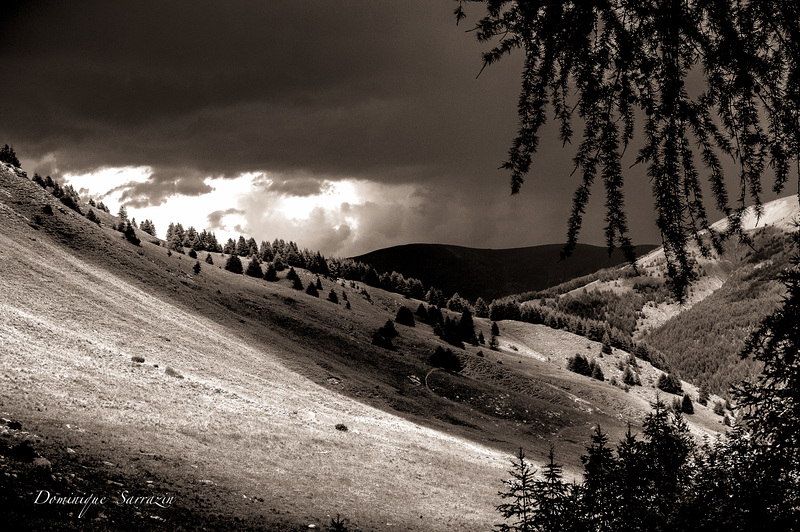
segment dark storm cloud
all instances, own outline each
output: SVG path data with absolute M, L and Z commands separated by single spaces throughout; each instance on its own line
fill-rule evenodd
M 214 190 L 211 186 L 205 183 L 202 176 L 195 171 L 189 170 L 175 171 L 177 170 L 167 171 L 162 170 L 150 175 L 147 181 L 130 183 L 116 188 L 124 190 L 120 198 L 124 204 L 137 208 L 162 205 L 169 197 L 178 195 L 187 196 L 197 196 L 210 193 Z
M 483 47 L 454 23 L 452 0 L 387 2 L 368 0 L 265 2 L 261 0 L 227 1 L 63 1 L 16 2 L 0 20 L 0 142 L 13 142 L 23 162 L 62 173 L 89 172 L 101 167 L 149 166 L 154 175 L 145 183 L 130 184 L 122 199 L 132 206 L 158 205 L 173 194 L 199 195 L 212 190 L 203 180 L 210 176 L 234 177 L 246 171 L 275 175 L 267 192 L 305 197 L 323 192 L 324 182 L 351 177 L 377 183 L 419 185 L 420 193 L 433 195 L 395 221 L 398 232 L 381 221 L 387 211 L 364 206 L 362 214 L 374 227 L 359 226 L 359 232 L 394 241 L 443 241 L 486 246 L 560 240 L 575 178 L 569 179 L 571 150 L 551 149 L 545 135 L 522 201 L 508 198 L 507 176 L 498 170 L 516 128 L 515 108 L 519 86 L 519 57 L 511 57 L 493 66 L 476 79 Z M 552 204 L 560 204 L 565 215 L 546 221 L 540 213 L 553 211 Z M 646 218 L 631 219 L 631 226 L 642 227 L 653 215 L 645 205 Z M 343 241 L 357 233 L 347 228 L 329 238 Z
M 363 1 L 329 2 L 303 1 L 277 3 L 258 1 L 244 2 L 26 2 L 0 26 L 0 67 L 16 75 L 4 78 L 0 114 L 6 118 L 0 132 L 13 138 L 30 159 L 55 150 L 61 170 L 87 170 L 101 165 L 193 166 L 202 172 L 231 175 L 244 171 L 289 171 L 299 169 L 325 175 L 411 180 L 458 174 L 473 167 L 477 156 L 486 156 L 493 170 L 502 151 L 485 149 L 486 118 L 493 111 L 469 110 L 469 99 L 492 84 L 473 82 L 479 61 L 478 48 L 453 23 L 448 0 L 434 6 L 428 0 L 398 3 Z M 483 118 L 471 137 L 464 134 L 475 121 L 473 113 Z M 507 120 L 514 101 L 506 99 L 502 114 Z M 499 122 L 489 119 L 490 128 Z
M 318 195 L 330 188 L 324 181 L 325 180 L 309 177 L 299 177 L 288 179 L 274 179 L 264 186 L 265 190 L 284 196 L 304 197 Z

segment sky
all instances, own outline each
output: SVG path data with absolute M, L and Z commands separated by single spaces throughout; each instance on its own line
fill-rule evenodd
M 108 205 L 114 213 L 122 203 L 136 220 L 153 219 L 162 238 L 170 221 L 213 231 L 221 241 L 241 233 L 258 241 L 282 238 L 327 255 L 351 256 L 394 245 L 418 242 L 444 243 L 483 248 L 504 248 L 564 242 L 572 194 L 579 179 L 571 174 L 573 147 L 562 148 L 554 128 L 546 128 L 532 171 L 519 195 L 511 196 L 506 172 L 499 170 L 515 133 L 521 62 L 514 55 L 481 72 L 481 52 L 488 48 L 467 31 L 481 13 L 476 5 L 459 27 L 455 25 L 453 0 L 214 1 L 42 1 L 5 2 L 0 20 L 0 144 L 12 143 L 25 171 L 49 175 Z M 626 191 L 634 243 L 660 243 L 647 180 L 639 169 L 632 170 Z M 585 222 L 581 242 L 603 245 L 603 193 L 597 188 Z

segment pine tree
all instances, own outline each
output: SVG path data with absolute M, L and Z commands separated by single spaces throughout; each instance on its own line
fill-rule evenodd
M 662 373 L 659 378 L 657 382 L 657 387 L 663 391 L 672 394 L 678 394 L 682 393 L 682 386 L 679 379 L 673 375 L 666 373 Z
M 314 283 L 309 283 L 306 289 L 306 293 L 314 297 L 319 297 L 319 292 L 316 287 Z
M 127 210 L 124 205 L 120 205 L 120 206 L 117 217 L 122 221 L 120 222 L 124 222 L 128 221 L 128 217 Z
M 556 531 L 565 529 L 565 521 L 571 520 L 568 510 L 570 505 L 569 496 L 569 486 L 563 482 L 562 465 L 555 463 L 553 446 L 551 445 L 548 457 L 548 462 L 543 468 L 541 480 L 536 480 L 534 484 L 534 495 L 535 507 L 532 517 L 532 521 L 535 526 L 534 530 Z
M 693 404 L 689 395 L 688 394 L 684 394 L 682 399 L 680 411 L 685 414 L 694 414 L 694 409 Z
M 792 235 L 795 251 L 790 262 L 790 266 L 780 277 L 786 289 L 781 306 L 765 319 L 747 341 L 741 356 L 751 358 L 763 364 L 763 369 L 756 380 L 745 382 L 735 389 L 735 395 L 739 406 L 750 429 L 757 451 L 763 455 L 762 465 L 766 473 L 772 476 L 769 496 L 773 497 L 770 518 L 784 526 L 789 523 L 800 524 L 800 319 L 800 230 L 798 225 Z
M 395 322 L 404 325 L 411 327 L 415 327 L 415 322 L 413 314 L 410 309 L 402 305 L 398 310 L 396 315 Z
M 194 274 L 197 275 L 200 273 L 201 269 L 201 265 L 199 261 L 196 261 L 196 262 L 193 268 Z
M 584 473 L 582 509 L 588 530 L 593 530 L 601 532 L 610 532 L 622 529 L 619 522 L 620 518 L 624 517 L 617 514 L 618 506 L 617 501 L 619 496 L 617 491 L 618 465 L 611 448 L 607 446 L 608 438 L 597 424 L 592 435 L 590 445 L 586 448 L 587 454 L 580 457 L 584 467 Z
M 0 161 L 11 165 L 17 168 L 21 168 L 21 165 L 14 150 L 12 146 L 5 144 L 0 150 Z
M 330 302 L 337 304 L 339 303 L 339 299 L 337 294 L 333 288 L 331 288 L 327 298 Z
M 261 264 L 257 257 L 258 256 L 253 255 L 249 263 L 245 274 L 251 277 L 263 278 L 264 274 L 261 268 Z
M 227 259 L 224 269 L 233 273 L 240 274 L 244 273 L 243 266 L 241 261 L 238 255 L 234 254 Z
M 624 200 L 624 156 L 634 138 L 642 142 L 635 163 L 647 167 L 638 173 L 650 181 L 673 294 L 681 302 L 695 269 L 690 244 L 696 244 L 702 254 L 721 250 L 724 239 L 735 234 L 747 240 L 741 229 L 742 214 L 749 201 L 760 214 L 763 173 L 773 172 L 773 190 L 781 192 L 799 155 L 800 105 L 795 80 L 800 76 L 796 4 L 784 0 L 688 2 L 541 2 L 475 0 L 486 8 L 475 27 L 477 40 L 494 44 L 482 57 L 485 67 L 518 50 L 522 57 L 521 93 L 518 98 L 519 129 L 502 167 L 510 173 L 511 194 L 519 193 L 540 144 L 540 131 L 552 113 L 563 145 L 575 145 L 574 172 L 581 179 L 573 198 L 564 256 L 574 251 L 595 180 L 602 180 L 606 212 L 605 238 L 609 249 L 620 247 L 629 261 L 634 258 Z M 722 232 L 710 226 L 703 197 L 702 174 L 706 175 L 716 208 L 730 218 Z M 724 159 L 730 158 L 739 170 L 733 202 L 727 190 Z M 573 119 L 577 113 L 582 130 L 581 139 L 573 143 Z M 465 18 L 464 0 L 460 0 L 455 13 L 457 23 Z
M 292 286 L 295 290 L 303 290 L 304 286 L 299 276 L 295 276 L 292 280 L 293 281 Z M 287 275 L 287 279 L 289 278 Z
M 126 222 L 124 230 L 124 235 L 126 239 L 131 243 L 136 246 L 140 246 L 140 239 L 136 235 L 135 229 L 133 227 L 130 222 Z
M 496 335 L 492 334 L 490 338 L 489 345 L 490 349 L 495 351 L 499 349 L 499 343 Z
M 484 300 L 480 297 L 478 297 L 475 303 L 474 309 L 475 313 L 475 317 L 482 318 L 489 318 L 489 307 Z
M 494 336 L 500 336 L 500 332 L 497 323 L 493 321 L 491 327 L 491 335 Z
M 213 259 L 211 253 L 207 253 L 205 260 L 206 263 L 210 265 L 212 265 L 214 264 Z
M 101 222 L 99 218 L 92 209 L 89 209 L 86 215 L 86 218 L 90 221 L 95 223 L 100 226 L 100 222 Z
M 266 271 L 264 275 L 264 279 L 268 281 L 273 282 L 278 281 L 278 277 L 277 272 L 273 263 L 269 263 Z
M 512 464 L 512 469 L 508 472 L 511 478 L 503 482 L 505 490 L 497 493 L 504 500 L 511 500 L 497 506 L 496 509 L 506 522 L 496 525 L 500 532 L 534 532 L 533 514 L 535 507 L 535 493 L 536 483 L 534 475 L 535 471 L 526 460 L 521 447 Z

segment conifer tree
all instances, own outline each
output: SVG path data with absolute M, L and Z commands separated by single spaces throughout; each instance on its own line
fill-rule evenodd
M 212 265 L 214 264 L 213 259 L 211 253 L 207 253 L 205 260 L 206 263 Z
M 512 469 L 508 472 L 511 478 L 503 482 L 505 490 L 498 493 L 502 499 L 510 501 L 499 504 L 496 508 L 506 522 L 496 525 L 500 532 L 534 532 L 533 514 L 535 507 L 535 497 L 536 481 L 534 476 L 535 471 L 526 460 L 521 447 L 512 463 Z
M 330 302 L 337 304 L 339 303 L 339 299 L 337 294 L 333 288 L 331 288 L 327 298 Z
M 263 278 L 264 274 L 261 268 L 261 264 L 257 257 L 258 256 L 253 255 L 249 263 L 245 274 L 249 276 L 259 278 Z
M 314 283 L 310 282 L 307 287 L 306 289 L 306 293 L 314 297 L 319 297 L 319 292 L 316 287 Z
M 486 303 L 482 297 L 478 297 L 475 303 L 474 309 L 475 317 L 482 318 L 489 318 L 489 307 Z
M 278 281 L 278 277 L 277 272 L 273 263 L 269 263 L 266 271 L 264 274 L 264 279 L 268 281 L 273 282 Z
M 292 280 L 293 282 L 292 287 L 297 290 L 303 290 L 304 286 L 299 276 L 295 276 Z M 287 274 L 287 279 L 289 278 Z
M 694 409 L 693 404 L 689 395 L 684 393 L 681 403 L 681 407 L 680 411 L 685 414 L 694 414 Z
M 193 268 L 194 274 L 197 275 L 200 273 L 201 269 L 201 265 L 199 261 L 196 261 L 196 262 Z
M 741 235 L 741 218 L 749 200 L 760 214 L 763 173 L 773 172 L 773 191 L 782 191 L 800 155 L 800 104 L 796 81 L 800 75 L 800 58 L 797 4 L 786 0 L 669 2 L 540 2 L 473 0 L 486 8 L 475 26 L 477 40 L 494 44 L 483 55 L 484 68 L 517 50 L 522 56 L 521 90 L 518 100 L 519 129 L 502 167 L 509 171 L 512 195 L 518 193 L 539 147 L 540 132 L 552 110 L 563 145 L 573 143 L 573 116 L 579 117 L 583 133 L 575 144 L 574 171 L 581 181 L 574 194 L 564 256 L 574 250 L 595 181 L 601 179 L 605 195 L 607 247 L 620 247 L 630 261 L 634 256 L 624 201 L 624 156 L 633 139 L 642 140 L 635 163 L 646 167 L 645 175 L 651 184 L 671 285 L 675 298 L 682 300 L 695 263 L 688 246 L 695 243 L 703 254 L 721 249 L 723 240 L 733 234 Z M 702 177 L 707 177 L 716 208 L 730 218 L 722 232 L 710 225 L 703 196 Z M 724 161 L 729 158 L 739 168 L 735 195 L 729 198 Z M 456 21 L 464 20 L 466 0 L 457 0 Z
M 233 273 L 240 274 L 244 273 L 243 266 L 241 261 L 238 255 L 232 254 L 227 260 L 224 269 Z
M 415 322 L 413 314 L 410 309 L 402 305 L 398 310 L 396 315 L 395 322 L 404 325 L 411 327 L 415 327 Z
M 140 239 L 137 237 L 134 228 L 129 221 L 125 223 L 124 233 L 125 239 L 136 246 L 140 246 Z
M 14 150 L 12 146 L 5 144 L 0 150 L 0 162 L 7 163 L 17 168 L 21 168 L 21 165 Z

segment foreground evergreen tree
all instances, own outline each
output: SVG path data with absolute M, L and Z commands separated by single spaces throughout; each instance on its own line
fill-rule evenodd
M 624 154 L 634 137 L 643 141 L 635 162 L 646 166 L 646 178 L 650 181 L 674 293 L 680 299 L 693 275 L 693 260 L 687 248 L 693 239 L 704 253 L 711 246 L 719 250 L 724 237 L 740 232 L 742 212 L 748 199 L 759 208 L 762 191 L 761 177 L 767 168 L 774 171 L 773 190 L 781 192 L 800 151 L 800 87 L 800 38 L 797 3 L 784 0 L 739 1 L 735 0 L 636 2 L 617 0 L 577 2 L 525 2 L 517 0 L 458 0 L 457 23 L 467 16 L 463 5 L 476 2 L 486 9 L 474 28 L 478 41 L 496 43 L 483 57 L 484 67 L 519 49 L 523 60 L 521 91 L 518 103 L 519 129 L 502 167 L 509 170 L 512 194 L 519 192 L 539 145 L 539 132 L 551 107 L 564 145 L 573 139 L 572 117 L 577 114 L 583 130 L 574 155 L 574 171 L 582 181 L 575 192 L 564 254 L 574 250 L 594 182 L 600 180 L 605 190 L 607 246 L 621 248 L 630 260 L 633 256 L 624 201 Z M 707 177 L 716 209 L 731 217 L 725 234 L 710 228 L 702 193 L 702 172 Z M 737 193 L 731 203 L 725 181 L 723 159 L 731 159 L 739 166 Z M 704 86 L 692 91 L 684 84 L 691 76 L 700 78 Z
M 196 261 L 195 266 L 194 264 L 193 270 L 195 275 L 199 275 L 199 274 L 201 270 L 201 265 L 199 261 Z
M 525 459 L 525 455 L 521 447 L 512 463 L 512 468 L 509 472 L 511 479 L 503 481 L 506 490 L 498 493 L 501 498 L 509 501 L 498 505 L 496 509 L 506 521 L 495 526 L 502 532 L 532 532 L 537 529 L 533 525 L 534 493 L 536 484 L 534 475 L 535 471 Z
M 333 303 L 337 304 L 339 303 L 339 299 L 337 294 L 333 288 L 332 287 L 328 295 L 327 300 Z
M 782 526 L 792 525 L 796 530 L 800 521 L 800 250 L 800 227 L 792 234 L 796 252 L 792 258 L 790 267 L 781 277 L 787 291 L 782 304 L 772 315 L 768 316 L 748 340 L 742 353 L 742 357 L 751 357 L 763 364 L 763 369 L 757 380 L 744 383 L 735 390 L 738 405 L 752 434 L 756 460 L 774 482 L 774 487 L 762 495 L 772 502 L 769 517 Z
M 227 260 L 224 269 L 233 273 L 240 274 L 244 273 L 243 266 L 241 261 L 238 255 L 232 254 Z

